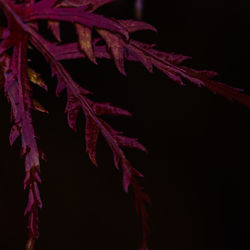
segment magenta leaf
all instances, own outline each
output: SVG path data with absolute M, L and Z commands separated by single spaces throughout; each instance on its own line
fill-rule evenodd
M 97 166 L 96 155 L 96 148 L 98 137 L 100 130 L 98 126 L 91 117 L 86 117 L 86 126 L 85 130 L 86 148 L 86 152 L 88 153 L 91 160 L 94 165 Z
M 33 83 L 47 90 L 47 86 L 36 71 L 28 67 L 27 49 L 31 48 L 41 53 L 50 66 L 52 77 L 56 75 L 57 81 L 56 95 L 59 96 L 62 91 L 67 90 L 67 102 L 65 110 L 69 127 L 76 131 L 77 118 L 81 110 L 85 117 L 85 134 L 86 150 L 92 163 L 97 166 L 96 151 L 99 135 L 103 136 L 112 151 L 114 164 L 117 170 L 121 170 L 123 188 L 126 193 L 131 189 L 134 193 L 137 213 L 141 217 L 142 227 L 142 235 L 141 250 L 147 250 L 147 234 L 149 230 L 147 206 L 152 202 L 141 186 L 138 179 L 144 176 L 134 168 L 124 153 L 123 148 L 131 148 L 146 151 L 145 147 L 135 138 L 127 137 L 121 132 L 114 129 L 106 121 L 106 116 L 132 116 L 127 110 L 113 106 L 107 102 L 99 103 L 92 101 L 88 96 L 90 92 L 74 81 L 62 65 L 61 61 L 79 58 L 87 58 L 95 63 L 102 58 L 113 60 L 118 70 L 125 75 L 125 61 L 136 61 L 142 63 L 149 72 L 156 68 L 165 74 L 176 83 L 183 85 L 188 81 L 200 87 L 205 87 L 214 93 L 218 93 L 231 101 L 236 101 L 250 108 L 250 97 L 241 90 L 212 79 L 218 74 L 213 71 L 197 70 L 181 65 L 190 57 L 178 54 L 163 52 L 156 49 L 154 45 L 133 40 L 129 37 L 130 33 L 143 30 L 157 31 L 154 27 L 144 22 L 131 20 L 119 20 L 92 13 L 98 8 L 112 0 L 42 0 L 38 1 L 30 0 L 19 1 L 9 0 L 0 0 L 0 6 L 6 17 L 8 23 L 7 27 L 0 27 L 0 88 L 3 88 L 11 107 L 11 117 L 12 125 L 9 138 L 11 146 L 19 137 L 21 141 L 21 154 L 25 160 L 25 171 L 24 188 L 28 189 L 28 201 L 24 212 L 28 219 L 28 240 L 26 246 L 26 250 L 34 250 L 35 243 L 39 235 L 39 223 L 38 211 L 43 206 L 37 183 L 41 183 L 40 172 L 40 159 L 45 159 L 44 155 L 38 147 L 31 112 L 31 108 L 46 113 L 48 112 L 32 97 Z M 62 43 L 60 21 L 73 23 L 79 41 L 67 44 Z M 46 20 L 56 42 L 51 42 L 41 35 L 38 24 L 40 20 Z M 92 38 L 93 29 L 97 31 L 99 38 Z M 99 45 L 99 41 L 104 42 L 105 45 Z
M 131 115 L 128 111 L 121 108 L 112 106 L 108 103 L 93 103 L 93 109 L 96 115 L 116 115 L 131 116 Z

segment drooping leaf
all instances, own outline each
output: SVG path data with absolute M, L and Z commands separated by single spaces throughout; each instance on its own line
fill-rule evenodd
M 81 108 L 81 104 L 79 102 L 77 98 L 75 98 L 74 94 L 73 96 L 70 90 L 68 90 L 67 104 L 65 109 L 65 113 L 66 111 L 68 115 L 68 123 L 71 128 L 75 131 L 76 131 L 76 123 L 78 114 Z
M 48 112 L 37 100 L 33 99 L 32 100 L 32 107 L 36 110 L 44 113 L 48 113 Z
M 118 107 L 111 106 L 110 103 L 93 103 L 93 109 L 96 115 L 100 116 L 101 115 L 116 115 L 131 116 L 131 112 L 130 114 L 128 111 Z
M 92 13 L 98 8 L 112 0 L 42 0 L 38 1 L 30 0 L 17 1 L 13 0 L 0 0 L 0 7 L 7 19 L 7 27 L 0 27 L 0 89 L 3 85 L 5 94 L 11 106 L 11 120 L 12 124 L 9 139 L 11 146 L 19 136 L 21 140 L 21 149 L 22 155 L 25 159 L 25 172 L 24 187 L 28 189 L 29 195 L 25 213 L 28 218 L 28 232 L 29 236 L 26 246 L 26 250 L 34 250 L 35 242 L 39 235 L 38 224 L 38 210 L 42 205 L 38 185 L 42 181 L 39 175 L 40 169 L 40 159 L 44 159 L 44 154 L 38 148 L 31 112 L 31 108 L 44 112 L 48 112 L 32 96 L 31 82 L 47 90 L 47 86 L 36 71 L 28 67 L 27 49 L 32 48 L 41 53 L 50 66 L 52 77 L 57 77 L 57 84 L 56 95 L 58 96 L 63 90 L 67 90 L 67 103 L 65 111 L 67 112 L 69 126 L 75 130 L 79 111 L 82 110 L 86 118 L 85 131 L 86 150 L 93 164 L 97 166 L 96 149 L 99 135 L 103 136 L 112 151 L 114 164 L 117 169 L 122 171 L 123 188 L 126 193 L 131 187 L 134 191 L 137 213 L 141 217 L 142 227 L 142 237 L 141 250 L 147 250 L 148 217 L 147 206 L 151 202 L 148 196 L 144 191 L 137 179 L 144 176 L 133 167 L 125 155 L 123 148 L 132 148 L 146 151 L 145 147 L 135 138 L 127 137 L 121 132 L 114 129 L 106 121 L 104 115 L 115 115 L 130 116 L 129 112 L 121 108 L 112 106 L 108 103 L 97 103 L 89 99 L 90 92 L 78 84 L 73 80 L 60 61 L 65 60 L 88 57 L 92 62 L 96 63 L 96 58 L 103 58 L 114 60 L 116 66 L 121 73 L 125 75 L 124 61 L 137 61 L 143 64 L 150 73 L 154 67 L 161 71 L 178 84 L 183 85 L 187 81 L 191 82 L 200 87 L 204 86 L 213 92 L 221 95 L 231 101 L 235 100 L 250 108 L 250 98 L 242 90 L 228 86 L 213 79 L 218 73 L 205 70 L 196 70 L 182 65 L 189 57 L 183 55 L 163 52 L 156 49 L 154 45 L 133 40 L 129 38 L 129 33 L 144 30 L 157 31 L 154 27 L 149 24 L 140 21 L 126 20 L 119 20 Z M 61 44 L 61 21 L 75 24 L 78 41 L 70 44 Z M 38 23 L 41 20 L 46 20 L 49 27 L 56 39 L 57 43 L 49 41 L 41 35 Z M 100 36 L 96 39 L 92 37 L 92 30 L 97 30 Z M 100 40 L 104 41 L 106 45 L 97 45 Z
M 51 31 L 58 42 L 61 42 L 61 37 L 60 26 L 60 22 L 56 21 L 50 21 L 52 20 L 48 21 L 48 26 Z
M 28 77 L 31 82 L 39 86 L 47 91 L 48 89 L 46 84 L 37 72 L 30 68 L 28 68 L 27 71 Z
M 99 34 L 101 35 L 106 42 L 107 46 L 107 50 L 111 53 L 114 59 L 116 66 L 120 72 L 124 75 L 126 75 L 124 68 L 124 49 L 125 45 L 123 40 L 121 38 L 110 32 L 105 30 L 98 29 Z
M 85 137 L 86 141 L 86 151 L 89 155 L 90 159 L 95 166 L 97 166 L 96 155 L 96 148 L 99 132 L 100 130 L 97 125 L 91 117 L 86 117 Z
M 91 29 L 82 25 L 78 24 L 75 25 L 78 36 L 78 41 L 81 52 L 82 50 L 86 55 L 93 63 L 97 64 L 95 56 L 93 51 L 92 38 L 92 33 Z
M 157 32 L 157 29 L 150 24 L 140 21 L 132 20 L 119 20 L 119 23 L 126 28 L 129 32 L 130 33 L 137 32 L 135 31 L 150 30 L 156 32 Z

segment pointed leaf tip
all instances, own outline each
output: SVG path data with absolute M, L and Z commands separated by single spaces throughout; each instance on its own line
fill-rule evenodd
M 126 110 L 118 107 L 112 106 L 111 107 L 110 103 L 96 103 L 93 105 L 93 109 L 96 115 L 100 116 L 101 115 L 119 115 L 128 116 L 132 116 L 132 114 Z
M 78 36 L 78 43 L 81 51 L 83 51 L 90 60 L 95 64 L 97 64 L 97 62 L 94 54 L 92 42 L 92 32 L 91 28 L 86 27 L 80 24 L 75 24 L 76 29 Z
M 47 113 L 49 113 L 37 100 L 33 99 L 32 100 L 32 105 L 34 109 L 43 113 L 49 114 Z
M 48 26 L 54 36 L 58 42 L 61 42 L 62 41 L 61 38 L 60 26 L 60 22 L 56 21 L 49 20 L 48 22 Z
M 133 20 L 118 20 L 121 25 L 128 30 L 129 33 L 132 33 L 138 31 L 146 30 L 150 30 L 156 32 L 158 32 L 158 30 L 153 26 L 152 25 L 145 22 Z
M 11 131 L 9 136 L 9 140 L 11 147 L 15 141 L 20 135 L 20 133 L 18 129 L 17 125 L 13 125 L 11 129 Z
M 93 152 L 89 152 L 88 155 L 89 153 L 89 157 L 94 166 L 98 167 L 96 166 L 98 166 L 96 158 L 96 156 L 97 155 L 93 154 Z
M 37 85 L 46 90 L 47 92 L 48 88 L 46 84 L 40 76 L 40 74 L 39 74 L 34 70 L 30 68 L 29 67 L 27 71 L 28 77 L 32 83 Z
M 117 135 L 116 134 L 115 138 L 118 144 L 123 147 L 133 148 L 138 149 L 142 151 L 147 152 L 147 149 L 139 142 L 137 138 L 130 138 L 125 136 Z
M 95 122 L 91 117 L 87 116 L 86 118 L 85 135 L 86 147 L 86 151 L 89 155 L 89 157 L 92 162 L 95 166 L 97 166 L 96 155 L 96 147 L 100 129 L 99 128 Z
M 130 185 L 131 181 L 132 174 L 131 171 L 132 168 L 128 160 L 126 159 L 124 159 L 122 163 L 123 175 L 123 188 L 126 193 L 128 192 L 128 189 Z
M 67 115 L 68 123 L 69 126 L 72 130 L 77 131 L 76 125 L 77 121 L 78 114 L 80 110 L 80 107 L 78 107 L 74 109 L 68 111 L 68 117 Z
M 29 238 L 27 243 L 26 246 L 26 250 L 34 250 L 35 243 L 35 239 L 34 238 L 30 236 L 30 238 Z
M 106 43 L 108 52 L 110 53 L 114 60 L 116 66 L 120 73 L 126 76 L 126 74 L 124 66 L 124 52 L 125 42 L 120 37 L 113 33 L 103 29 L 97 29 L 98 32 L 105 41 Z

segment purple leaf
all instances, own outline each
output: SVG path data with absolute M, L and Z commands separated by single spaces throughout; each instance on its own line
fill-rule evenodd
M 89 155 L 90 159 L 95 166 L 97 166 L 96 155 L 96 148 L 99 132 L 100 130 L 97 125 L 91 117 L 86 117 L 85 137 L 86 143 L 86 151 Z
M 130 20 L 119 20 L 119 23 L 126 28 L 129 32 L 130 33 L 137 32 L 135 31 L 150 30 L 156 32 L 157 32 L 157 29 L 150 24 L 140 21 Z
M 96 115 L 100 116 L 101 115 L 116 115 L 131 116 L 131 112 L 130 114 L 128 111 L 118 107 L 111 106 L 110 103 L 94 103 L 93 105 L 93 109 Z
M 63 90 L 67 90 L 67 104 L 65 109 L 67 113 L 69 126 L 75 130 L 78 115 L 81 108 L 86 119 L 85 132 L 86 150 L 93 164 L 97 166 L 96 153 L 96 148 L 99 135 L 103 136 L 112 151 L 114 164 L 117 170 L 122 170 L 123 190 L 128 193 L 129 187 L 133 187 L 137 212 L 141 218 L 142 226 L 142 237 L 141 250 L 147 250 L 148 217 L 147 204 L 150 204 L 150 200 L 137 179 L 144 176 L 132 166 L 122 149 L 124 147 L 146 151 L 145 147 L 135 138 L 124 136 L 121 132 L 114 129 L 100 117 L 104 115 L 112 115 L 132 116 L 129 112 L 121 108 L 112 106 L 108 103 L 97 103 L 91 100 L 87 96 L 90 92 L 72 80 L 71 76 L 65 69 L 60 61 L 78 58 L 87 58 L 96 64 L 96 58 L 102 58 L 113 60 L 119 71 L 125 75 L 125 61 L 137 61 L 143 64 L 148 71 L 152 72 L 154 67 L 161 71 L 175 82 L 181 85 L 188 81 L 199 87 L 204 86 L 213 92 L 221 95 L 231 101 L 235 100 L 250 108 L 250 97 L 241 90 L 212 79 L 218 74 L 213 71 L 197 70 L 180 65 L 191 57 L 178 54 L 164 52 L 155 49 L 155 45 L 145 43 L 129 39 L 129 33 L 145 30 L 157 31 L 154 27 L 149 24 L 140 21 L 126 20 L 119 20 L 92 13 L 99 7 L 112 1 L 110 0 L 42 0 L 38 1 L 30 0 L 19 1 L 9 0 L 0 0 L 0 7 L 7 19 L 7 28 L 0 25 L 0 88 L 3 88 L 11 107 L 11 119 L 12 125 L 9 138 L 11 146 L 19 136 L 21 140 L 21 154 L 24 158 L 25 164 L 25 171 L 24 188 L 28 188 L 29 196 L 24 215 L 28 216 L 28 238 L 25 250 L 34 250 L 34 246 L 39 234 L 38 221 L 38 210 L 42 207 L 42 203 L 37 183 L 41 183 L 40 172 L 40 158 L 45 159 L 43 153 L 38 148 L 35 131 L 31 114 L 31 109 L 47 112 L 32 96 L 33 83 L 47 90 L 47 86 L 36 71 L 28 67 L 27 49 L 31 48 L 41 53 L 50 66 L 52 77 L 56 75 L 57 81 L 56 95 L 59 96 Z M 68 44 L 61 42 L 61 21 L 73 23 L 78 37 L 78 41 Z M 40 34 L 38 20 L 46 20 L 57 42 L 50 42 Z M 92 30 L 97 30 L 98 39 L 92 37 Z M 104 41 L 106 45 L 98 45 L 100 41 Z
M 141 143 L 140 144 L 136 138 L 129 138 L 124 136 L 118 135 L 116 135 L 115 138 L 119 146 L 120 145 L 121 147 L 125 147 L 132 148 L 139 149 L 139 150 L 147 152 L 147 150 Z

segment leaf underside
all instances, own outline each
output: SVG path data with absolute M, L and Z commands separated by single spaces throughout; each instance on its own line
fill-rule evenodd
M 26 246 L 26 250 L 32 250 L 39 235 L 38 220 L 38 212 L 42 205 L 38 185 L 41 181 L 40 176 L 40 160 L 44 159 L 44 155 L 38 147 L 31 112 L 31 108 L 48 114 L 44 107 L 32 97 L 33 84 L 37 85 L 47 91 L 47 86 L 38 73 L 33 69 L 29 68 L 27 53 L 28 49 L 34 49 L 41 53 L 51 68 L 52 76 L 56 76 L 58 82 L 56 92 L 57 97 L 63 91 L 67 91 L 67 104 L 65 110 L 70 127 L 75 131 L 78 114 L 81 110 L 86 118 L 85 131 L 86 151 L 94 165 L 98 165 L 96 158 L 96 147 L 100 133 L 104 137 L 113 153 L 114 166 L 123 173 L 123 189 L 127 192 L 131 186 L 135 196 L 137 212 L 142 222 L 142 233 L 141 250 L 147 250 L 147 234 L 149 230 L 147 221 L 148 215 L 146 206 L 150 203 L 150 199 L 141 186 L 138 179 L 142 174 L 134 168 L 124 154 L 123 148 L 125 147 L 146 151 L 145 147 L 135 138 L 129 138 L 111 127 L 101 116 L 106 115 L 131 116 L 129 112 L 121 108 L 113 106 L 109 103 L 97 103 L 88 98 L 91 93 L 82 86 L 73 81 L 70 75 L 61 64 L 61 60 L 70 60 L 78 58 L 87 58 L 95 64 L 102 58 L 113 60 L 120 73 L 126 75 L 124 61 L 136 61 L 142 63 L 149 72 L 156 68 L 180 85 L 184 85 L 184 79 L 200 87 L 204 86 L 214 93 L 218 93 L 231 101 L 236 101 L 250 108 L 250 97 L 240 90 L 212 79 L 218 74 L 212 71 L 198 70 L 186 67 L 182 63 L 190 57 L 177 54 L 163 52 L 155 49 L 155 45 L 140 42 L 130 38 L 131 33 L 142 30 L 148 30 L 157 31 L 154 27 L 144 22 L 131 20 L 118 20 L 93 13 L 99 7 L 112 1 L 110 0 L 42 0 L 38 1 L 30 0 L 19 1 L 9 0 L 0 0 L 0 7 L 3 11 L 8 21 L 8 27 L 0 27 L 0 88 L 3 87 L 6 96 L 11 106 L 11 117 L 12 125 L 9 139 L 11 146 L 19 136 L 21 140 L 21 154 L 25 159 L 25 173 L 24 188 L 28 188 L 29 195 L 25 213 L 28 217 L 28 238 Z M 62 44 L 60 21 L 73 23 L 78 39 L 75 43 Z M 54 41 L 50 41 L 41 35 L 38 24 L 40 20 L 46 20 L 49 28 L 54 37 Z M 95 30 L 100 37 L 94 39 L 91 33 Z M 99 41 L 104 41 L 105 45 L 99 45 Z

